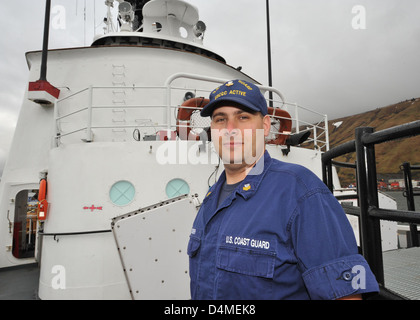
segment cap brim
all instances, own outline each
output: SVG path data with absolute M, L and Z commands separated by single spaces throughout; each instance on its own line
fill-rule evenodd
M 223 97 L 209 103 L 201 110 L 200 115 L 203 117 L 208 117 L 212 115 L 214 110 L 220 106 L 220 104 L 227 102 L 233 102 L 238 104 L 244 107 L 244 108 L 252 110 L 252 111 L 261 112 L 261 110 L 252 104 L 245 100 L 240 98 L 230 97 L 223 98 Z

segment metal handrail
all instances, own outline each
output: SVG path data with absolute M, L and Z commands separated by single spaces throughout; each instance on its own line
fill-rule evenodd
M 385 142 L 413 136 L 420 135 L 420 120 L 410 123 L 375 132 L 373 128 L 367 127 L 357 128 L 355 134 L 355 140 L 347 142 L 326 152 L 322 156 L 322 162 L 323 180 L 333 193 L 332 174 L 333 159 L 351 152 L 356 152 L 356 164 L 351 164 L 346 166 L 355 168 L 357 173 L 357 189 L 358 207 L 350 207 L 343 205 L 344 210 L 348 214 L 359 216 L 360 230 L 360 241 L 362 252 L 372 269 L 380 285 L 384 287 L 384 275 L 382 253 L 380 219 L 385 220 L 420 224 L 420 212 L 397 210 L 379 209 L 378 198 L 375 150 L 375 145 Z M 334 165 L 342 166 L 340 162 L 334 162 Z
M 93 137 L 92 130 L 113 128 L 117 129 L 138 128 L 138 125 L 121 125 L 109 126 L 93 125 L 94 110 L 99 109 L 110 109 L 118 106 L 103 104 L 94 105 L 94 91 L 103 89 L 106 90 L 116 90 L 157 89 L 166 91 L 166 103 L 153 105 L 124 105 L 123 108 L 136 109 L 156 107 L 167 111 L 163 123 L 155 124 L 152 126 L 141 126 L 144 127 L 157 127 L 171 131 L 180 126 L 173 123 L 173 110 L 180 107 L 171 105 L 171 95 L 174 90 L 188 90 L 184 87 L 174 86 L 174 81 L 178 79 L 190 79 L 198 81 L 211 82 L 221 84 L 227 81 L 227 79 L 217 78 L 185 73 L 178 73 L 170 76 L 165 82 L 164 86 L 124 86 L 120 87 L 108 86 L 90 86 L 77 92 L 71 94 L 56 101 L 56 105 L 54 109 L 55 131 L 55 146 L 59 146 L 60 138 L 68 136 L 86 130 L 83 142 L 93 142 Z M 328 127 L 327 116 L 299 105 L 285 102 L 282 93 L 277 89 L 261 85 L 256 85 L 263 91 L 270 91 L 276 94 L 279 98 L 278 103 L 280 103 L 282 108 L 294 107 L 294 118 L 291 119 L 296 123 L 294 129 L 298 134 L 301 129 L 304 126 L 313 131 L 313 136 L 306 142 L 311 142 L 325 150 L 329 150 Z M 61 132 L 60 125 L 63 120 L 83 112 L 87 112 L 85 123 L 74 127 L 68 132 Z M 64 102 L 68 103 L 68 100 L 87 92 L 88 94 L 84 101 L 77 101 L 82 104 L 77 110 L 73 110 L 63 115 L 58 115 L 60 104 Z M 310 123 L 298 118 L 301 109 L 312 113 L 317 116 L 322 116 L 324 119 L 316 123 Z M 198 89 L 198 91 L 207 92 L 211 90 L 203 89 Z M 277 132 L 271 132 L 274 134 L 280 134 Z
M 404 174 L 405 187 L 406 191 L 402 194 L 407 198 L 407 206 L 409 211 L 415 211 L 415 206 L 414 197 L 420 195 L 420 194 L 413 191 L 412 179 L 411 170 L 420 170 L 420 166 L 411 165 L 407 162 L 404 162 L 399 168 L 403 170 Z M 417 247 L 420 245 L 418 236 L 412 236 L 411 239 L 413 246 Z M 413 224 L 410 224 L 410 235 L 416 235 L 417 231 L 417 226 Z

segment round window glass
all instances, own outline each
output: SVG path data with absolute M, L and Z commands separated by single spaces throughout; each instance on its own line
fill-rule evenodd
M 173 179 L 167 184 L 166 189 L 166 193 L 169 198 L 172 198 L 186 194 L 189 194 L 190 190 L 188 183 L 181 179 Z
M 179 28 L 180 35 L 183 39 L 184 37 L 184 39 L 188 37 L 188 32 L 186 28 L 182 27 Z
M 117 181 L 111 188 L 109 194 L 110 199 L 114 204 L 119 206 L 123 206 L 127 205 L 133 201 L 135 194 L 135 189 L 133 185 L 129 182 L 127 181 Z

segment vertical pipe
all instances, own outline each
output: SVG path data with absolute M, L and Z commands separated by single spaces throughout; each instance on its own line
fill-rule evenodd
M 60 134 L 58 122 L 58 101 L 55 101 L 54 104 L 53 115 L 54 113 L 54 139 L 52 148 L 55 148 L 59 146 L 59 134 Z
M 45 12 L 44 31 L 43 46 L 42 57 L 41 68 L 40 79 L 38 80 L 42 80 L 46 81 L 47 71 L 48 46 L 49 37 L 50 15 L 51 4 L 51 0 L 46 0 L 46 8 Z
M 93 98 L 93 87 L 91 84 L 89 87 L 89 92 L 88 111 L 87 109 L 88 113 L 87 123 L 86 142 L 92 142 L 92 116 Z
M 367 219 L 368 209 L 367 192 L 366 183 L 367 185 L 365 156 L 364 147 L 361 141 L 361 137 L 363 133 L 362 129 L 366 128 L 357 128 L 355 136 L 356 161 L 357 173 L 358 201 L 360 208 L 361 212 L 360 219 L 360 245 L 363 253 L 366 258 L 367 250 L 368 235 L 367 228 Z
M 369 240 L 368 245 L 371 259 L 374 263 L 375 274 L 379 283 L 384 284 L 384 272 L 382 250 L 381 228 L 380 223 L 380 219 L 368 217 L 369 225 L 368 223 Z M 376 158 L 375 160 L 375 145 L 373 144 L 365 147 L 366 152 L 367 174 L 368 200 L 369 208 L 379 208 L 378 192 L 377 185 Z M 368 132 L 373 133 L 373 128 L 370 128 Z
M 328 186 L 327 172 L 327 168 L 330 161 L 330 159 L 327 160 L 322 157 L 321 161 L 322 165 L 322 179 L 324 183 L 324 184 Z
M 413 190 L 412 181 L 411 168 L 410 163 L 406 162 L 405 161 L 402 165 L 404 171 L 405 189 L 406 196 L 407 200 L 407 207 L 409 211 L 415 211 L 415 206 Z M 411 237 L 411 243 L 413 247 L 419 247 L 419 242 L 417 229 L 417 225 L 415 224 L 411 224 L 409 225 Z
M 376 166 L 374 157 L 372 159 L 372 149 L 366 151 L 363 141 L 363 135 L 373 132 L 373 128 L 365 127 L 356 128 L 355 140 L 357 176 L 358 196 L 360 211 L 360 242 L 362 253 L 369 264 L 372 271 L 375 275 L 377 280 L 380 284 L 384 284 L 383 266 L 381 265 L 382 259 L 382 254 L 381 245 L 377 248 L 374 246 L 381 243 L 380 230 L 379 231 L 379 239 L 377 239 L 378 235 L 377 226 L 380 224 L 378 219 L 373 219 L 369 217 L 369 208 L 375 196 L 370 195 L 372 187 L 372 177 L 374 172 L 369 168 L 370 172 L 369 174 L 367 165 L 371 167 Z M 379 252 L 381 258 L 380 260 L 376 259 Z
M 326 138 L 326 147 L 325 151 L 328 151 L 330 147 L 329 140 L 329 132 L 328 121 L 328 117 L 326 114 L 324 117 L 324 122 L 325 130 L 324 134 Z
M 271 56 L 271 45 L 270 26 L 270 17 L 269 4 L 269 0 L 266 0 L 266 10 L 267 30 L 267 42 L 268 62 L 268 76 L 269 86 L 272 87 L 272 75 Z M 270 90 L 269 95 L 269 99 L 270 99 L 269 103 L 270 107 L 273 107 L 273 94 Z
M 334 187 L 332 170 L 332 162 L 331 159 L 328 163 L 328 186 L 331 192 L 333 193 L 334 191 Z
M 327 160 L 322 159 L 322 173 L 323 181 L 332 193 L 334 192 L 334 190 L 332 178 L 332 161 L 331 159 L 327 159 Z
M 166 120 L 168 136 L 168 139 L 171 140 L 171 135 L 169 134 L 171 130 L 171 84 L 169 83 L 167 84 L 166 93 L 166 101 L 167 105 L 166 114 Z
M 296 133 L 299 133 L 300 132 L 299 115 L 298 110 L 299 112 L 297 103 L 294 103 L 295 111 L 295 119 L 296 123 L 295 127 L 296 129 Z

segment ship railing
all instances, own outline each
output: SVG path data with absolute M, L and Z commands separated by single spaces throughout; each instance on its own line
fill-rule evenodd
M 148 128 L 152 132 L 159 130 L 167 129 L 166 119 L 157 124 L 150 118 L 136 118 L 127 124 L 122 124 L 117 121 L 110 120 L 97 115 L 102 111 L 129 110 L 139 111 L 135 114 L 149 115 L 151 109 L 152 111 L 160 109 L 163 115 L 167 107 L 163 101 L 152 104 L 126 103 L 122 104 L 114 100 L 109 98 L 112 94 L 118 91 L 125 93 L 134 92 L 137 94 L 137 101 L 142 101 L 142 94 L 149 94 L 151 90 L 156 97 L 163 97 L 165 94 L 165 87 L 161 86 L 89 86 L 56 101 L 54 111 L 55 128 L 54 145 L 57 146 L 61 144 L 63 138 L 73 136 L 77 137 L 71 141 L 95 142 L 94 132 L 97 130 L 111 130 L 116 131 L 121 130 L 141 128 Z M 63 127 L 70 127 L 71 129 L 63 129 Z
M 410 230 L 416 234 L 411 235 L 412 239 L 418 237 L 417 225 L 420 224 L 420 212 L 413 211 L 395 210 L 379 208 L 375 151 L 375 145 L 386 142 L 409 137 L 420 135 L 420 120 L 406 124 L 375 132 L 373 128 L 369 127 L 361 127 L 356 129 L 355 134 L 355 139 L 333 148 L 322 154 L 323 177 L 323 181 L 333 193 L 333 179 L 332 166 L 352 168 L 356 170 L 356 174 L 357 180 L 356 187 L 358 206 L 342 205 L 345 212 L 350 215 L 357 216 L 359 221 L 359 228 L 360 248 L 361 252 L 366 259 L 379 284 L 380 288 L 379 298 L 386 299 L 405 299 L 401 295 L 387 288 L 385 281 L 380 220 L 393 221 L 401 223 L 407 223 L 416 225 Z M 356 151 L 356 161 L 354 164 L 335 161 L 333 159 Z M 356 197 L 352 194 L 352 198 Z
M 322 114 L 313 110 L 306 108 L 295 103 L 286 102 L 282 93 L 277 89 L 269 86 L 257 85 L 263 93 L 271 92 L 270 98 L 266 98 L 268 106 L 285 110 L 291 115 L 291 119 L 293 123 L 292 128 L 292 132 L 283 132 L 279 133 L 276 126 L 283 117 L 271 115 L 272 121 L 272 128 L 270 133 L 272 137 L 268 140 L 275 140 L 279 134 L 290 135 L 304 131 L 310 131 L 311 133 L 305 144 L 318 150 L 325 151 L 329 150 L 328 120 L 327 115 Z M 212 90 L 197 90 L 205 93 L 206 98 L 216 85 L 220 85 L 231 79 L 218 78 L 188 73 L 176 73 L 168 78 L 165 83 L 166 88 L 167 110 L 167 117 L 169 120 L 172 112 L 170 102 L 174 90 L 185 90 L 185 87 L 181 88 L 177 88 L 173 86 L 173 82 L 180 79 L 187 80 L 191 80 L 195 83 L 213 83 Z M 169 122 L 167 130 L 171 130 L 171 125 Z M 189 88 L 195 93 L 196 87 Z M 204 129 L 204 126 L 199 127 L 199 129 Z M 275 94 L 276 99 L 272 98 Z M 185 108 L 192 108 L 190 107 L 182 107 Z
M 420 192 L 415 192 L 413 187 L 412 178 L 412 171 L 416 170 L 420 170 L 420 165 L 413 165 L 408 162 L 401 163 L 400 170 L 404 172 L 404 177 L 405 191 L 403 192 L 403 196 L 406 197 L 408 211 L 416 211 L 414 197 L 416 196 L 420 196 Z M 411 237 L 411 242 L 412 246 L 419 247 L 420 245 L 419 237 L 415 235 L 417 235 L 417 226 L 414 224 L 409 224 L 410 233 Z
M 173 133 L 187 125 L 183 123 L 176 123 L 176 118 L 179 108 L 190 108 L 182 106 L 186 93 L 191 93 L 197 97 L 207 97 L 217 84 L 225 83 L 226 79 L 213 78 L 194 74 L 178 73 L 168 78 L 164 86 L 90 86 L 57 100 L 54 110 L 55 125 L 54 146 L 58 146 L 66 141 L 81 142 L 105 141 L 98 138 L 100 130 L 125 131 L 127 137 L 136 139 L 136 133 L 143 129 L 143 140 L 163 139 L 179 139 Z M 291 135 L 305 131 L 311 131 L 309 138 L 301 146 L 327 151 L 329 147 L 328 132 L 328 121 L 327 116 L 294 103 L 285 102 L 283 96 L 277 89 L 265 86 L 258 86 L 264 92 L 274 92 L 275 98 L 267 98 L 267 103 L 275 108 L 280 108 L 290 113 L 292 122 L 292 132 L 279 133 L 278 127 L 281 117 L 272 116 L 272 127 L 270 140 L 275 140 L 278 134 Z M 99 114 L 108 110 L 130 110 L 137 113 L 131 122 L 122 123 L 106 121 Z M 196 121 L 187 124 L 189 128 L 199 131 L 209 127 L 210 123 L 209 119 L 201 117 L 195 112 Z M 109 96 L 117 91 L 124 92 L 129 95 L 127 103 L 116 104 L 116 101 L 110 101 Z M 154 96 L 156 103 L 137 103 L 144 101 L 144 96 Z M 74 139 L 64 140 L 69 137 Z
M 306 131 L 310 132 L 308 139 L 303 143 L 305 145 L 318 150 L 325 151 L 329 149 L 328 130 L 328 126 L 324 125 L 328 123 L 327 117 L 323 116 L 322 120 L 315 123 L 291 117 L 291 120 L 295 123 L 292 127 L 292 131 L 288 132 L 279 132 L 278 129 L 281 120 L 290 118 L 274 115 L 270 115 L 272 120 L 270 134 L 267 140 L 276 140 L 278 135 L 284 135 L 289 136 Z M 171 125 L 171 132 L 173 127 L 186 129 L 189 128 L 197 134 L 197 133 L 201 132 L 210 126 L 210 120 L 208 119 L 203 120 L 203 118 L 199 116 L 199 109 L 195 107 L 182 106 L 185 109 L 190 109 L 196 111 L 191 115 L 192 122 L 182 121 L 177 125 Z M 277 104 L 283 104 L 283 109 L 296 110 L 293 114 L 299 114 L 299 109 L 303 107 L 293 103 L 282 102 L 274 99 L 267 99 L 268 104 L 271 101 Z M 175 106 L 171 106 L 171 112 L 174 109 L 178 110 L 181 106 Z

